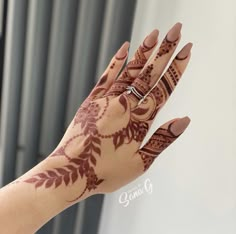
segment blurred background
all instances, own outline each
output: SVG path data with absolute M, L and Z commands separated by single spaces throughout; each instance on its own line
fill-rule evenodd
M 145 175 L 112 194 L 94 196 L 64 211 L 41 228 L 37 233 L 44 234 L 147 234 L 223 234 L 236 234 L 236 151 L 234 145 L 235 141 L 236 97 L 234 90 L 236 86 L 234 70 L 235 66 L 236 38 L 236 2 L 232 0 L 219 1 L 207 0 L 190 1 L 185 0 L 33 0 L 0 0 L 0 83 L 1 87 L 0 156 L 0 188 L 27 171 L 50 154 L 58 143 L 79 106 L 92 88 L 113 55 L 124 41 L 131 41 L 130 58 L 145 36 L 155 28 L 160 30 L 160 42 L 170 27 L 178 21 L 183 23 L 182 38 L 179 48 L 189 41 L 193 42 L 192 59 L 182 80 L 173 95 L 158 116 L 149 134 L 153 133 L 158 126 L 172 118 L 188 115 L 192 120 L 190 126 L 177 142 L 167 149 Z M 147 180 L 151 181 L 152 194 L 145 192 L 140 196 L 132 200 L 126 208 L 121 204 L 120 199 L 123 193 L 131 194 Z

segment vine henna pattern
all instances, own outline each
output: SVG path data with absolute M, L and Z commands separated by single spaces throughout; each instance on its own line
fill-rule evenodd
M 133 140 L 141 143 L 146 135 L 149 128 L 148 123 L 138 121 L 132 114 L 138 115 L 145 114 L 147 110 L 145 109 L 137 108 L 131 113 L 129 122 L 123 129 L 109 135 L 103 135 L 99 133 L 97 128 L 96 123 L 105 113 L 109 105 L 109 100 L 106 96 L 106 105 L 102 111 L 98 103 L 87 100 L 85 102 L 78 111 L 74 119 L 74 126 L 79 123 L 84 133 L 76 135 L 68 140 L 65 144 L 49 157 L 64 156 L 68 159 L 69 163 L 61 168 L 54 168 L 54 170 L 49 170 L 36 174 L 32 178 L 25 180 L 25 182 L 34 183 L 36 188 L 43 186 L 43 185 L 48 188 L 54 185 L 57 187 L 64 182 L 66 186 L 71 182 L 71 184 L 75 183 L 80 175 L 81 179 L 86 176 L 86 186 L 80 195 L 74 199 L 67 202 L 73 202 L 82 197 L 86 190 L 90 191 L 96 189 L 98 185 L 102 183 L 105 180 L 97 177 L 94 168 L 97 162 L 97 158 L 101 156 L 101 138 L 112 138 L 115 149 L 119 147 L 124 143 L 128 143 Z M 70 158 L 66 153 L 66 148 L 70 142 L 75 140 L 82 135 L 86 137 L 83 146 L 83 151 L 75 158 Z M 163 138 L 168 139 L 170 133 L 163 130 L 162 134 L 156 134 L 157 137 L 149 143 L 149 147 L 153 149 L 153 155 L 158 150 L 154 147 L 159 145 L 154 142 L 158 141 L 161 142 Z M 148 168 L 153 161 L 154 157 L 143 151 L 141 157 L 144 163 L 144 171 Z M 127 112 L 128 104 L 126 99 L 124 96 L 120 96 L 119 101 L 124 108 Z M 164 149 L 163 145 L 160 146 L 160 151 Z M 147 168 L 147 161 L 149 162 L 149 166 Z M 99 115 L 100 111 L 103 114 Z
M 149 47 L 143 43 L 136 52 L 133 60 L 128 63 L 120 77 L 112 84 L 110 88 L 106 86 L 109 81 L 110 72 L 114 67 L 116 63 L 114 62 L 110 65 L 109 70 L 102 76 L 90 95 L 83 103 L 77 112 L 72 123 L 72 128 L 76 129 L 79 127 L 80 133 L 70 138 L 61 146 L 52 153 L 50 157 L 64 156 L 68 162 L 64 167 L 50 169 L 34 175 L 30 178 L 23 181 L 34 184 L 35 188 L 42 187 L 49 188 L 53 186 L 56 188 L 64 182 L 66 186 L 74 184 L 79 178 L 86 179 L 86 185 L 81 193 L 74 199 L 67 202 L 74 202 L 83 196 L 86 191 L 96 190 L 98 186 L 106 180 L 106 178 L 99 178 L 95 170 L 98 161 L 102 156 L 102 150 L 101 146 L 104 139 L 111 139 L 115 150 L 116 150 L 124 144 L 129 144 L 133 141 L 139 144 L 142 142 L 148 131 L 153 120 L 157 113 L 167 100 L 173 91 L 179 80 L 182 74 L 184 69 L 181 64 L 187 56 L 175 58 L 156 86 L 152 89 L 151 84 L 156 60 L 160 59 L 176 47 L 178 40 L 169 41 L 166 36 L 155 58 L 140 74 L 135 77 L 131 76 L 131 71 L 136 70 L 141 70 L 145 65 L 148 58 L 145 54 L 152 50 L 155 47 L 156 43 Z M 147 170 L 153 162 L 156 157 L 180 135 L 175 135 L 171 129 L 173 122 L 165 128 L 159 128 L 144 147 L 137 151 L 143 166 L 143 171 Z M 111 102 L 115 97 L 118 102 L 116 103 L 122 107 L 124 115 L 128 116 L 126 123 L 118 129 L 108 134 L 103 134 L 98 127 L 98 121 L 102 119 L 111 106 Z M 139 105 L 132 106 L 130 100 L 137 101 L 137 97 L 132 93 L 128 94 L 124 91 L 131 83 L 142 96 L 148 94 L 147 98 Z M 72 157 L 67 152 L 71 143 L 77 144 L 82 136 L 82 150 L 79 154 Z M 103 103 L 96 100 L 102 98 Z
M 87 181 L 86 186 L 80 195 L 76 198 L 68 202 L 73 202 L 82 197 L 86 190 L 90 191 L 97 188 L 97 186 L 105 180 L 101 178 L 99 180 L 96 174 L 94 168 L 96 166 L 97 158 L 101 156 L 101 151 L 100 147 L 102 138 L 112 138 L 115 149 L 116 149 L 125 143 L 127 144 L 133 140 L 141 143 L 146 135 L 150 125 L 146 122 L 141 122 L 137 116 L 145 115 L 148 109 L 137 107 L 130 114 L 130 118 L 127 125 L 120 130 L 108 135 L 103 135 L 98 132 L 96 122 L 103 117 L 109 105 L 109 98 L 105 96 L 106 103 L 102 111 L 99 104 L 87 98 L 78 111 L 74 119 L 74 126 L 79 123 L 82 129 L 82 133 L 76 135 L 69 139 L 66 143 L 53 153 L 50 157 L 61 156 L 65 156 L 68 160 L 69 164 L 64 166 L 63 168 L 54 168 L 54 170 L 50 170 L 40 173 L 25 181 L 29 183 L 34 183 L 36 188 L 44 185 L 46 189 L 54 185 L 56 189 L 64 181 L 66 187 L 69 183 L 73 184 L 79 177 L 83 178 L 85 176 Z M 175 138 L 171 132 L 163 129 L 162 128 L 160 133 L 155 134 L 155 138 L 148 143 L 147 149 L 143 149 L 140 154 L 144 165 L 144 171 L 148 169 L 155 159 L 154 155 L 157 156 L 166 146 L 172 142 Z M 66 151 L 66 147 L 73 141 L 81 136 L 86 136 L 86 139 L 84 143 L 84 150 L 75 158 L 70 158 Z M 148 79 L 153 68 L 153 65 L 148 66 L 139 79 L 148 84 Z M 160 103 L 164 102 L 163 93 L 157 88 L 155 88 L 154 97 Z M 125 96 L 120 95 L 119 102 L 123 107 L 126 112 L 129 104 Z M 148 120 L 148 121 L 153 120 L 158 110 L 157 107 Z M 95 95 L 99 92 L 94 90 Z M 138 86 L 140 89 L 144 86 Z M 97 87 L 98 90 L 101 88 Z
M 74 199 L 67 202 L 74 202 L 83 196 L 86 191 L 95 190 L 99 184 L 100 184 L 105 180 L 102 178 L 98 178 L 95 172 L 94 168 L 97 162 L 97 158 L 101 156 L 101 138 L 112 138 L 115 149 L 117 149 L 124 143 L 129 144 L 132 140 L 141 143 L 146 135 L 150 125 L 146 122 L 142 122 L 137 116 L 145 115 L 147 113 L 148 109 L 137 107 L 130 112 L 130 118 L 126 126 L 120 130 L 108 135 L 104 135 L 98 132 L 96 122 L 103 117 L 109 105 L 109 97 L 105 96 L 106 103 L 102 111 L 99 104 L 89 99 L 85 100 L 75 116 L 73 125 L 81 124 L 82 133 L 76 135 L 69 139 L 66 143 L 53 153 L 50 157 L 61 156 L 65 156 L 68 160 L 69 163 L 62 168 L 54 168 L 54 170 L 50 170 L 34 175 L 32 178 L 25 180 L 25 182 L 34 183 L 36 188 L 44 185 L 46 189 L 54 185 L 56 189 L 64 181 L 66 187 L 69 183 L 73 184 L 80 177 L 81 179 L 86 176 L 86 186 L 80 195 Z M 144 171 L 148 169 L 151 164 L 159 153 L 171 143 L 175 138 L 169 130 L 160 129 L 160 133 L 155 134 L 155 138 L 150 141 L 147 146 L 147 149 L 143 149 L 140 154 L 144 165 Z M 66 154 L 66 149 L 70 143 L 81 136 L 85 136 L 86 138 L 83 145 L 84 149 L 76 158 L 71 158 Z M 146 83 L 152 69 L 150 64 L 139 79 Z M 120 95 L 119 102 L 123 107 L 126 112 L 129 104 L 124 95 Z M 160 102 L 164 102 L 163 95 L 161 91 L 156 88 L 154 94 L 154 98 Z M 157 107 L 148 120 L 148 121 L 153 120 L 158 110 Z

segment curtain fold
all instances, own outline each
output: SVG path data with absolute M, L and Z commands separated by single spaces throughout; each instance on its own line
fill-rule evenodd
M 18 139 L 21 97 L 22 92 L 21 91 L 22 87 L 23 71 L 25 51 L 25 36 L 27 17 L 27 11 L 28 3 L 26 0 L 16 1 L 12 0 L 8 1 L 7 20 L 7 27 L 5 49 L 5 54 L 3 72 L 3 84 L 1 102 L 1 134 L 0 138 L 1 146 L 0 150 L 2 168 L 3 172 L 1 178 L 1 186 L 15 179 L 16 162 Z

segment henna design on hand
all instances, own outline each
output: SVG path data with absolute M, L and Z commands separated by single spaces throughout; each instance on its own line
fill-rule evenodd
M 171 131 L 171 125 L 174 123 L 171 123 L 168 127 L 167 129 L 159 128 L 154 134 L 144 147 L 140 150 L 141 159 L 143 160 L 144 167 L 144 171 L 146 171 L 161 152 L 167 148 L 178 136 L 175 136 Z
M 160 47 L 158 52 L 154 60 L 155 61 L 159 58 L 168 53 L 176 47 L 178 39 L 177 37 L 177 39 L 173 41 L 169 41 L 167 38 L 167 36 L 166 36 L 163 41 L 161 46 Z
M 98 185 L 104 181 L 104 179 L 98 179 L 98 178 L 93 167 L 96 166 L 96 156 L 101 156 L 101 141 L 97 134 L 98 132 L 96 122 L 101 119 L 109 105 L 108 97 L 106 100 L 106 104 L 101 114 L 99 115 L 101 108 L 98 104 L 88 99 L 82 105 L 76 114 L 74 121 L 74 126 L 80 124 L 82 129 L 83 133 L 73 137 L 68 140 L 65 145 L 61 147 L 50 156 L 52 157 L 60 155 L 66 156 L 70 163 L 66 165 L 62 168 L 56 168 L 39 173 L 28 179 L 23 182 L 34 183 L 36 188 L 44 185 L 46 189 L 54 185 L 56 189 L 64 180 L 66 186 L 71 182 L 72 185 L 78 178 L 78 174 L 80 175 L 81 179 L 85 176 L 87 180 L 86 186 L 80 195 L 74 199 L 67 202 L 73 202 L 77 200 L 83 196 L 87 189 L 89 191 L 96 189 Z M 87 137 L 86 138 L 83 145 L 84 149 L 76 158 L 71 158 L 64 152 L 69 143 L 70 142 L 75 140 L 82 135 Z
M 40 173 L 25 181 L 29 183 L 34 183 L 36 188 L 44 185 L 47 189 L 52 186 L 58 187 L 64 180 L 65 185 L 72 184 L 80 177 L 81 179 L 86 176 L 86 186 L 80 195 L 69 202 L 73 202 L 82 197 L 87 190 L 90 191 L 96 189 L 98 185 L 102 183 L 104 179 L 99 179 L 95 172 L 94 167 L 96 166 L 97 158 L 101 156 L 101 138 L 112 138 L 115 149 L 117 149 L 125 143 L 128 144 L 133 140 L 139 143 L 142 142 L 149 128 L 149 123 L 155 116 L 158 109 L 156 104 L 155 110 L 146 121 L 140 121 L 143 115 L 147 114 L 149 108 L 136 107 L 132 110 L 130 110 L 130 105 L 126 95 L 121 95 L 118 100 L 121 106 L 123 106 L 124 112 L 130 112 L 129 120 L 126 126 L 115 132 L 108 135 L 104 135 L 99 132 L 96 124 L 98 120 L 102 119 L 109 105 L 109 97 L 105 96 L 105 103 L 103 108 L 95 101 L 88 99 L 83 103 L 74 118 L 73 127 L 80 125 L 82 133 L 76 135 L 71 138 L 62 146 L 51 155 L 51 157 L 58 156 L 64 156 L 68 159 L 69 163 L 62 168 L 54 168 L 54 170 L 47 171 Z M 147 170 L 150 165 L 154 160 L 154 154 L 157 155 L 178 137 L 174 136 L 169 129 L 160 129 L 149 142 L 146 147 L 140 152 L 144 165 L 144 170 Z M 86 138 L 83 144 L 83 151 L 75 158 L 70 158 L 66 153 L 66 147 L 73 141 L 77 140 L 82 136 Z M 152 94 L 159 104 L 159 105 L 166 101 L 169 93 L 165 91 L 167 86 L 156 86 Z M 141 77 L 147 84 L 153 66 L 149 66 L 142 75 Z M 173 74 L 169 77 L 178 79 L 178 75 L 173 66 L 166 72 L 169 74 Z
M 128 86 L 132 84 L 132 83 L 136 78 L 136 77 L 143 68 L 145 65 L 152 52 L 157 44 L 157 40 L 158 32 L 157 30 L 154 30 L 143 42 L 139 47 L 135 53 L 134 57 L 127 65 L 124 69 L 122 73 L 117 80 L 116 80 L 107 93 L 107 95 L 114 95 L 116 96 L 124 92 Z
M 138 154 L 141 158 L 143 162 L 143 171 L 146 171 L 151 165 L 154 161 L 159 155 L 161 153 L 171 144 L 182 134 L 189 124 L 191 120 L 187 117 L 183 117 L 185 118 L 175 119 L 170 121 L 163 125 L 155 132 L 142 149 L 139 150 Z
M 69 144 L 71 142 L 78 139 L 81 135 L 75 136 L 71 138 L 61 147 L 50 156 L 54 157 L 59 155 L 64 156 L 68 159 L 69 163 L 61 168 L 56 168 L 35 175 L 29 179 L 23 181 L 29 183 L 34 183 L 36 188 L 39 187 L 44 186 L 48 188 L 54 185 L 57 187 L 64 181 L 66 187 L 72 180 L 71 185 L 78 179 L 79 175 L 81 179 L 85 176 L 87 181 L 86 186 L 80 195 L 74 199 L 68 202 L 74 202 L 83 196 L 87 189 L 89 191 L 96 189 L 98 185 L 102 183 L 105 179 L 98 179 L 94 169 L 96 165 L 97 160 L 96 158 L 101 156 L 101 138 L 112 138 L 115 149 L 121 146 L 124 142 L 128 143 L 134 140 L 141 143 L 148 130 L 148 124 L 143 122 L 140 123 L 136 118 L 131 116 L 127 126 L 121 130 L 107 136 L 105 136 L 99 133 L 97 127 L 96 122 L 103 117 L 109 105 L 109 100 L 106 96 L 106 103 L 102 111 L 102 109 L 99 104 L 88 99 L 82 105 L 75 116 L 73 126 L 80 125 L 83 134 L 86 138 L 83 144 L 83 151 L 75 158 L 70 158 L 66 153 L 66 148 Z M 126 112 L 128 108 L 128 102 L 124 96 L 120 96 L 120 103 Z M 134 112 L 136 115 L 145 114 L 147 110 L 139 108 Z
M 147 170 L 157 156 L 179 136 L 172 128 L 174 123 L 169 124 L 168 127 L 163 127 L 159 128 L 149 141 L 142 149 L 137 150 L 146 135 L 155 116 L 170 96 L 178 82 L 186 66 L 189 59 L 188 55 L 191 48 L 183 49 L 176 57 L 158 83 L 151 91 L 144 101 L 139 105 L 133 105 L 133 101 L 138 99 L 134 95 L 125 93 L 126 87 L 131 84 L 135 87 L 140 94 L 145 95 L 149 92 L 152 87 L 153 81 L 159 79 L 155 75 L 156 60 L 166 60 L 165 55 L 169 56 L 173 51 L 177 44 L 177 40 L 171 41 L 166 37 L 157 55 L 151 63 L 146 67 L 142 73 L 133 76 L 132 73 L 139 71 L 143 68 L 156 43 L 149 47 L 144 44 L 137 51 L 133 60 L 128 63 L 121 76 L 114 82 L 114 74 L 118 72 L 117 66 L 120 67 L 124 62 L 127 55 L 119 57 L 114 57 L 108 68 L 99 81 L 89 96 L 83 103 L 77 112 L 69 128 L 69 132 L 73 132 L 72 136 L 65 134 L 65 138 L 56 149 L 49 157 L 64 157 L 67 162 L 64 166 L 54 168 L 38 173 L 23 181 L 27 183 L 34 184 L 35 188 L 44 187 L 46 188 L 57 187 L 63 184 L 66 186 L 74 184 L 77 181 L 84 179 L 87 183 L 78 196 L 67 202 L 75 202 L 87 192 L 95 191 L 101 183 L 107 181 L 107 177 L 97 171 L 99 160 L 103 159 L 105 149 L 101 146 L 105 142 L 111 142 L 112 153 L 117 152 L 119 148 L 125 144 L 133 144 L 136 148 L 133 149 L 133 156 L 138 152 L 139 157 L 136 158 L 143 164 L 143 171 Z M 113 121 L 114 117 L 114 125 L 119 122 L 118 126 L 113 128 L 113 132 L 105 131 L 106 125 L 105 121 Z M 123 121 L 117 121 L 121 116 Z M 74 149 L 78 145 L 78 149 Z

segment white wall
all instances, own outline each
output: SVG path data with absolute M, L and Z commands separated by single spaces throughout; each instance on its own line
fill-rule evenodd
M 154 234 L 158 233 L 165 234 L 236 234 L 236 151 L 232 144 L 236 144 L 235 136 L 236 128 L 234 120 L 236 119 L 236 111 L 233 107 L 233 99 L 236 107 L 236 96 L 234 92 L 236 87 L 236 76 L 232 70 L 235 66 L 236 40 L 236 2 L 232 0 L 200 0 L 196 1 L 186 0 L 138 0 L 138 3 L 132 39 L 131 55 L 146 35 L 154 28 L 158 28 L 161 33 L 161 40 L 167 31 L 175 22 L 179 21 L 183 23 L 181 46 L 190 40 L 194 43 L 191 62 L 182 80 L 173 95 L 159 115 L 152 132 L 161 124 L 174 117 L 189 115 L 192 121 L 186 132 L 169 148 L 165 151 L 146 174 L 129 185 L 114 193 L 106 196 L 100 228 L 100 234 Z M 153 189 L 152 194 L 145 193 L 138 198 L 132 201 L 128 207 L 123 207 L 118 200 L 121 193 L 141 184 L 148 178 L 152 181 Z

